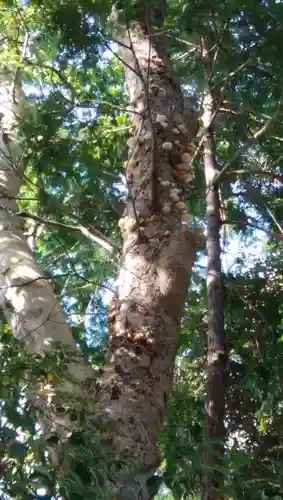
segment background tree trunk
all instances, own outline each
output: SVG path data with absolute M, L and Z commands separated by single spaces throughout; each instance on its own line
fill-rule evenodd
M 217 175 L 217 171 L 213 130 L 213 125 L 215 109 L 212 95 L 209 88 L 209 70 L 206 74 L 208 87 L 204 95 L 202 120 L 204 128 L 204 160 L 206 195 L 207 237 L 206 243 L 207 255 L 207 297 L 208 321 L 207 384 L 207 395 L 205 407 L 205 445 L 208 449 L 205 459 L 203 500 L 216 500 L 222 498 L 219 490 L 223 483 L 223 477 L 219 470 L 219 466 L 223 465 L 225 430 L 224 424 L 225 406 L 226 372 L 227 355 L 224 322 L 224 295 L 221 274 L 221 261 L 220 230 L 221 224 L 218 188 L 214 181 Z

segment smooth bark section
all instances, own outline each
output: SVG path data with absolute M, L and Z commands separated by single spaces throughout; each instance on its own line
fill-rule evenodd
M 221 277 L 221 258 L 220 235 L 221 220 L 220 215 L 220 204 L 217 183 L 214 182 L 217 175 L 217 170 L 213 129 L 214 106 L 212 96 L 208 88 L 204 95 L 202 120 L 204 127 L 204 161 L 206 193 L 207 239 L 206 247 L 207 251 L 207 296 L 208 318 L 207 386 L 207 396 L 205 406 L 205 433 L 207 452 L 205 457 L 204 480 L 204 488 L 202 500 L 217 500 L 221 498 L 220 490 L 223 483 L 223 477 L 218 468 L 223 464 L 225 431 L 224 423 L 225 409 L 226 369 L 227 356 L 224 323 L 224 298 L 223 285 Z
M 120 43 L 119 57 L 124 61 L 126 86 L 132 110 L 132 135 L 129 139 L 129 157 L 125 164 L 125 174 L 127 179 L 129 194 L 124 215 L 120 222 L 123 239 L 123 245 L 120 274 L 117 284 L 117 295 L 112 303 L 109 316 L 109 347 L 104 371 L 96 386 L 97 395 L 96 420 L 114 426 L 110 446 L 116 456 L 117 473 L 115 481 L 119 488 L 118 498 L 149 499 L 146 482 L 161 459 L 157 446 L 157 436 L 163 422 L 168 396 L 171 386 L 174 361 L 179 342 L 180 322 L 196 251 L 196 240 L 194 235 L 182 221 L 186 212 L 185 199 L 189 174 L 185 172 L 190 159 L 187 148 L 190 131 L 195 130 L 192 111 L 185 109 L 180 86 L 173 75 L 167 51 L 165 35 L 154 26 L 145 22 L 145 14 L 139 10 L 140 17 L 121 26 L 116 25 Z
M 43 272 L 36 262 L 33 254 L 24 236 L 24 224 L 22 219 L 14 214 L 18 211 L 17 200 L 23 177 L 22 157 L 23 152 L 16 126 L 17 117 L 23 112 L 24 98 L 19 89 L 15 89 L 14 74 L 2 68 L 0 83 L 0 111 L 1 119 L 0 142 L 0 287 L 0 306 L 3 310 L 14 335 L 24 343 L 30 353 L 43 353 L 54 348 L 54 344 L 60 344 L 73 354 L 74 360 L 68 363 L 64 373 L 60 374 L 62 381 L 59 385 L 61 394 L 73 394 L 81 392 L 76 386 L 80 383 L 91 377 L 93 373 L 89 366 L 85 365 L 77 349 L 76 345 L 59 304 Z M 41 394 L 39 386 L 33 396 L 33 404 L 39 403 L 41 411 L 47 410 L 47 399 Z M 51 425 L 49 409 L 48 414 L 49 426 Z

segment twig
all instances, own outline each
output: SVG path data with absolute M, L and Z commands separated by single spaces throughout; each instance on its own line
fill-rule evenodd
M 120 249 L 114 242 L 104 235 L 98 230 L 94 228 L 90 229 L 82 225 L 75 226 L 67 224 L 52 220 L 45 219 L 39 216 L 30 213 L 26 211 L 12 212 L 4 207 L 0 207 L 13 215 L 19 217 L 32 219 L 41 223 L 52 226 L 67 229 L 73 232 L 79 232 L 92 241 L 100 245 L 106 250 L 111 253 L 120 254 Z
M 271 231 L 262 227 L 257 224 L 256 223 L 247 221 L 247 220 L 246 220 L 229 219 L 225 220 L 225 225 L 239 225 L 252 228 L 263 232 L 267 234 L 268 236 L 273 237 L 282 241 L 283 239 L 283 233 L 281 234 L 280 232 L 280 234 L 274 231 Z
M 249 176 L 256 175 L 264 177 L 271 177 L 283 186 L 283 177 L 276 173 L 271 171 L 267 171 L 258 169 L 239 169 L 231 171 L 225 173 L 225 178 L 226 176 L 235 175 L 242 175 L 249 174 Z
M 239 157 L 243 153 L 261 137 L 266 133 L 278 116 L 281 111 L 283 102 L 281 98 L 276 111 L 273 116 L 269 118 L 266 122 L 258 131 L 254 133 L 252 137 L 248 138 L 245 144 L 239 148 L 236 152 L 216 176 L 213 183 L 219 183 L 220 181 L 232 165 Z
M 279 222 L 277 220 L 275 216 L 271 210 L 270 211 L 269 207 L 266 207 L 266 209 L 268 213 L 272 219 L 274 223 L 277 227 L 280 233 L 283 235 L 283 229 Z

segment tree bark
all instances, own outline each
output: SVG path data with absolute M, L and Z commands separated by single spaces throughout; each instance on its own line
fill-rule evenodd
M 42 353 L 54 349 L 57 344 L 63 345 L 78 360 L 67 363 L 67 369 L 59 373 L 60 383 L 56 390 L 61 401 L 63 393 L 68 399 L 68 394 L 80 394 L 80 383 L 94 376 L 91 368 L 85 364 L 77 350 L 76 345 L 59 304 L 43 272 L 37 264 L 33 254 L 24 236 L 24 221 L 16 215 L 17 211 L 17 200 L 23 177 L 22 156 L 23 152 L 16 126 L 16 118 L 23 113 L 24 99 L 20 89 L 15 87 L 15 72 L 3 68 L 1 72 L 0 83 L 0 113 L 1 119 L 0 142 L 0 253 L 1 257 L 0 268 L 0 305 L 15 336 L 24 343 L 30 353 Z M 41 422 L 45 421 L 50 431 L 52 427 L 50 417 L 51 407 L 47 411 L 48 398 L 42 395 L 47 391 L 46 385 L 31 391 L 33 403 L 41 413 Z
M 203 500 L 217 500 L 221 498 L 220 490 L 223 483 L 223 476 L 219 471 L 219 467 L 223 465 L 225 430 L 224 424 L 225 408 L 226 373 L 227 355 L 224 322 L 224 293 L 221 275 L 221 257 L 220 234 L 221 223 L 218 185 L 214 182 L 218 173 L 216 161 L 213 125 L 215 114 L 215 109 L 212 95 L 210 91 L 208 77 L 211 73 L 206 71 L 207 87 L 204 95 L 202 120 L 204 128 L 204 144 L 203 142 L 206 197 L 207 234 L 206 246 L 207 252 L 207 297 L 208 319 L 207 384 L 207 395 L 205 407 L 205 433 L 207 452 L 205 458 Z
M 123 467 L 118 481 L 121 498 L 148 498 L 145 482 L 160 461 L 160 455 L 157 448 L 157 436 L 162 424 L 171 383 L 175 356 L 179 343 L 180 321 L 189 283 L 189 279 L 196 252 L 196 237 L 182 221 L 186 215 L 185 197 L 187 193 L 190 156 L 187 152 L 189 136 L 196 132 L 196 123 L 192 111 L 186 109 L 179 84 L 173 74 L 167 51 L 165 35 L 152 24 L 153 13 L 139 9 L 139 16 L 125 24 L 116 27 L 120 45 L 119 56 L 123 59 L 125 71 L 125 83 L 131 105 L 132 135 L 128 140 L 129 156 L 125 164 L 125 172 L 129 192 L 124 217 L 119 221 L 123 237 L 123 247 L 120 273 L 117 285 L 117 295 L 114 299 L 109 317 L 109 346 L 105 369 L 97 384 L 97 397 L 96 418 L 105 423 L 112 424 L 116 430 L 111 445 L 116 454 L 117 464 L 127 462 L 127 467 Z M 117 12 L 115 22 L 120 22 Z

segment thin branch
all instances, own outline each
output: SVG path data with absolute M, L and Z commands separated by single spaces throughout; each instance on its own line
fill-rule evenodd
M 254 175 L 265 177 L 271 177 L 283 186 L 283 177 L 276 173 L 268 170 L 268 171 L 257 169 L 236 169 L 238 170 L 229 171 L 225 173 L 225 178 L 226 176 L 237 175 L 242 175 L 249 174 L 249 176 Z
M 229 169 L 232 165 L 239 157 L 243 153 L 261 137 L 265 134 L 277 118 L 280 113 L 282 109 L 282 103 L 283 105 L 282 98 L 279 103 L 276 111 L 273 116 L 269 118 L 266 122 L 258 131 L 254 133 L 252 137 L 248 138 L 245 145 L 241 146 L 216 176 L 213 183 L 219 183 Z
M 283 137 L 273 136 L 273 138 L 281 142 L 283 142 Z
M 250 61 L 251 63 L 251 58 L 249 58 L 237 68 L 233 71 L 229 72 L 217 86 L 219 89 L 219 87 L 223 82 L 224 84 L 228 81 L 227 80 L 229 81 L 239 72 L 247 66 Z M 214 89 L 214 87 L 212 87 L 212 92 Z
M 26 63 L 35 67 L 39 66 L 41 70 L 42 69 L 55 73 L 64 85 L 70 90 L 72 97 L 71 99 L 63 95 L 64 100 L 70 104 L 74 107 L 89 108 L 96 108 L 101 105 L 110 106 L 108 107 L 126 112 L 132 112 L 139 115 L 141 114 L 140 112 L 129 110 L 121 106 L 113 104 L 108 101 L 104 100 L 100 100 L 95 103 L 79 103 L 80 96 L 76 90 L 61 71 L 53 66 L 50 66 L 46 64 L 41 64 L 39 65 L 36 63 L 25 58 Z M 123 64 L 127 65 L 123 60 L 116 55 L 112 49 L 107 46 L 107 47 L 114 55 L 120 59 Z
M 33 67 L 37 67 L 41 69 L 42 70 L 46 70 L 57 75 L 57 76 L 65 85 L 70 91 L 72 96 L 72 100 L 71 101 L 73 105 L 76 97 L 76 92 L 74 88 L 70 83 L 62 72 L 58 69 L 57 69 L 53 66 L 51 66 L 42 62 L 39 64 L 36 62 L 31 61 L 31 60 L 26 57 L 24 57 L 23 61 L 27 64 Z
M 122 64 L 139 77 L 140 77 L 140 75 L 136 69 L 134 68 L 129 64 L 118 54 L 114 52 L 114 51 L 108 43 L 104 39 L 104 42 L 107 48 Z M 128 46 L 119 41 L 115 40 L 115 44 L 116 43 L 124 48 L 126 48 L 131 51 L 132 50 L 131 47 Z
M 269 207 L 266 207 L 266 209 L 268 213 L 272 219 L 274 223 L 278 229 L 281 234 L 283 235 L 283 229 L 279 222 L 277 220 L 275 216 L 271 210 L 270 211 Z
M 253 222 L 250 222 L 246 220 L 234 219 L 229 219 L 225 220 L 225 225 L 236 225 L 244 227 L 248 227 L 261 231 L 265 233 L 270 237 L 271 237 L 281 240 L 279 241 L 283 241 L 283 233 L 281 234 L 277 233 L 277 232 L 266 229 Z
M 61 94 L 64 100 L 74 106 L 72 107 L 74 108 L 93 109 L 97 109 L 100 105 L 104 105 L 117 110 L 122 111 L 126 113 L 131 113 L 142 116 L 142 113 L 125 107 L 120 105 L 116 105 L 106 100 L 100 100 L 89 102 L 83 103 L 85 102 L 79 102 L 80 97 L 78 94 L 76 95 L 77 101 L 75 102 L 69 99 L 65 95 Z
M 20 211 L 15 213 L 13 211 L 12 215 L 19 216 L 19 217 L 32 219 L 41 223 L 52 226 L 67 229 L 73 232 L 79 232 L 92 241 L 100 245 L 106 250 L 111 253 L 120 254 L 120 248 L 110 239 L 104 235 L 98 230 L 93 227 L 90 229 L 82 225 L 75 226 L 67 224 L 52 220 L 45 219 L 39 216 L 30 213 L 26 211 Z
M 74 273 L 69 271 L 69 272 L 51 275 L 43 275 L 36 278 L 29 279 L 21 284 L 21 287 L 26 287 L 40 281 L 54 281 L 57 279 L 66 277 L 71 279 L 74 275 Z M 95 280 L 87 280 L 83 275 L 82 277 L 79 273 L 75 273 L 77 278 L 82 281 L 87 283 L 83 288 L 95 285 L 99 288 L 109 292 L 114 293 L 114 289 L 109 285 L 104 284 L 99 282 Z M 7 285 L 1 285 L 1 290 L 7 290 L 16 288 L 20 285 L 16 284 L 9 284 Z M 64 295 L 67 291 L 66 283 L 60 293 L 60 296 Z M 77 283 L 72 289 L 74 290 L 78 290 Z M 68 291 L 70 291 L 69 287 Z
M 271 169 L 277 165 L 278 165 L 279 162 L 283 160 L 283 155 L 280 155 L 277 159 L 267 165 L 268 168 Z

